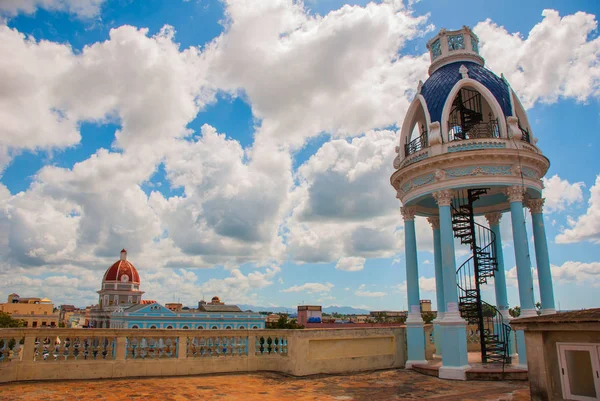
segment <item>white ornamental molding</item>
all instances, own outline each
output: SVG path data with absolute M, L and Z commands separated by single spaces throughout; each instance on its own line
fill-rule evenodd
M 445 170 L 441 169 L 437 169 L 434 174 L 434 178 L 436 182 L 442 181 L 446 179 L 447 178 L 447 174 Z
M 433 230 L 441 228 L 440 227 L 440 221 L 439 217 L 428 217 L 427 220 L 431 226 Z
M 429 125 L 429 130 L 428 141 L 430 146 L 443 143 L 442 142 L 442 136 L 440 126 L 440 121 L 436 121 L 430 124 Z
M 440 190 L 442 191 L 437 191 L 432 194 L 438 205 L 439 206 L 450 206 L 453 196 L 453 191 L 449 190 Z
M 530 210 L 531 214 L 539 214 L 543 213 L 543 207 L 545 202 L 545 198 L 541 198 L 539 199 L 531 199 L 527 202 L 527 206 Z
M 498 225 L 501 219 L 502 215 L 502 213 L 498 212 L 492 212 L 494 213 L 489 213 L 485 214 L 485 217 L 488 222 L 489 225 L 491 226 Z
M 521 130 L 520 129 L 518 124 L 519 122 L 518 118 L 514 116 L 509 116 L 507 119 L 508 128 L 508 132 L 509 138 L 511 138 L 517 140 L 521 140 L 523 135 Z
M 401 213 L 405 221 L 409 221 L 414 220 L 415 216 L 416 216 L 417 208 L 414 206 L 411 206 L 407 207 L 401 207 Z
M 462 78 L 463 79 L 467 79 L 469 78 L 468 73 L 468 69 L 463 63 L 459 69 L 459 73 L 461 74 Z
M 523 190 L 523 188 L 519 186 L 514 186 L 506 188 L 506 194 L 509 199 L 509 202 L 522 202 L 524 197 Z

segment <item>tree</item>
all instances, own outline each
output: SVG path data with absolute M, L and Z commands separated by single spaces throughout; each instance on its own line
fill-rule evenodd
M 281 315 L 278 320 L 278 321 L 273 324 L 272 323 L 272 328 L 279 329 L 300 329 L 304 328 L 304 326 L 298 325 L 296 319 L 291 319 L 290 321 L 286 315 Z
M 429 324 L 435 319 L 436 315 L 436 313 L 429 311 L 423 311 L 425 312 L 421 312 L 421 315 L 423 320 L 425 324 Z
M 486 317 L 495 317 L 497 312 L 496 313 L 496 309 L 492 306 L 488 304 L 483 304 L 482 306 L 483 316 Z
M 25 327 L 26 322 L 24 320 L 16 319 L 12 318 L 11 315 L 5 312 L 0 312 L 0 328 L 10 328 Z
M 516 306 L 513 308 L 509 308 L 509 314 L 514 318 L 515 318 L 519 317 L 521 313 L 521 309 L 520 306 Z
M 377 313 L 375 317 L 375 322 L 378 323 L 383 323 L 387 321 L 387 313 L 385 312 L 380 312 L 382 313 Z

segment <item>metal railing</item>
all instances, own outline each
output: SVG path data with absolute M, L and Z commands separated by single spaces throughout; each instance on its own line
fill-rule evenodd
M 428 134 L 426 130 L 421 133 L 422 134 L 405 145 L 404 152 L 405 150 L 404 156 L 407 157 L 411 154 L 415 153 L 423 149 L 428 147 Z
M 454 123 L 449 123 L 449 141 L 492 138 L 500 138 L 498 119 L 493 119 L 487 122 L 481 122 L 470 126 L 468 130 L 464 131 L 462 126 Z

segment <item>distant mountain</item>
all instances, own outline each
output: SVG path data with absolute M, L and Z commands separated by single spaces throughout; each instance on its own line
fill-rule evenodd
M 260 306 L 244 304 L 237 304 L 243 311 L 250 310 L 255 312 L 259 312 L 266 311 L 276 313 L 289 313 L 293 314 L 297 313 L 297 307 L 284 307 L 276 306 L 272 307 L 266 306 Z M 323 308 L 323 312 L 328 314 L 337 313 L 345 315 L 360 314 L 368 314 L 369 310 L 344 306 L 331 305 Z

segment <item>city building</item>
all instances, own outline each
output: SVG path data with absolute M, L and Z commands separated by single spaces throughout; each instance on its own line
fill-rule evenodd
M 54 311 L 54 306 L 50 300 L 46 298 L 22 298 L 17 294 L 13 293 L 9 295 L 6 303 L 0 303 L 0 312 L 4 312 L 10 314 L 12 318 L 25 321 L 26 327 L 57 327 L 59 320 L 59 314 Z
M 120 259 L 108 268 L 103 277 L 101 287 L 99 291 L 99 303 L 89 309 L 88 326 L 94 328 L 120 328 L 183 329 L 260 329 L 265 328 L 265 316 L 251 312 L 243 312 L 237 305 L 227 305 L 216 296 L 209 302 L 202 300 L 198 303 L 198 309 L 184 308 L 181 303 L 168 303 L 164 306 L 153 300 L 142 299 L 141 283 L 139 273 L 132 263 L 127 260 L 127 251 L 123 249 L 120 255 Z
M 298 324 L 304 326 L 310 321 L 312 323 L 316 323 L 321 322 L 322 316 L 322 306 L 306 305 L 299 305 L 297 308 L 298 317 L 297 320 Z
M 504 76 L 499 77 L 485 67 L 485 62 L 479 53 L 479 39 L 467 26 L 455 31 L 443 29 L 427 43 L 431 61 L 428 80 L 418 83 L 415 96 L 404 118 L 393 164 L 395 170 L 390 181 L 402 206 L 401 212 L 404 221 L 407 293 L 409 306 L 407 322 L 408 366 L 427 364 L 424 352 L 424 325 L 421 314 L 415 216 L 427 217 L 433 232 L 435 276 L 438 315 L 433 325 L 437 353 L 442 356 L 439 378 L 464 380 L 469 366 L 467 350 L 467 324 L 477 324 L 482 363 L 495 362 L 509 365 L 516 356 L 514 336 L 517 344 L 519 368 L 525 369 L 527 362 L 525 338 L 522 330 L 511 332 L 500 221 L 506 212 L 511 222 L 522 317 L 536 316 L 532 270 L 524 208 L 530 209 L 542 314 L 555 313 L 552 279 L 543 215 L 542 180 L 551 164 L 539 148 L 524 108 Z M 473 255 L 457 267 L 455 247 L 455 238 Z M 484 299 L 486 285 L 492 277 L 495 299 Z M 487 328 L 485 315 L 493 315 L 494 322 Z M 487 224 L 477 220 L 476 216 L 485 217 Z

